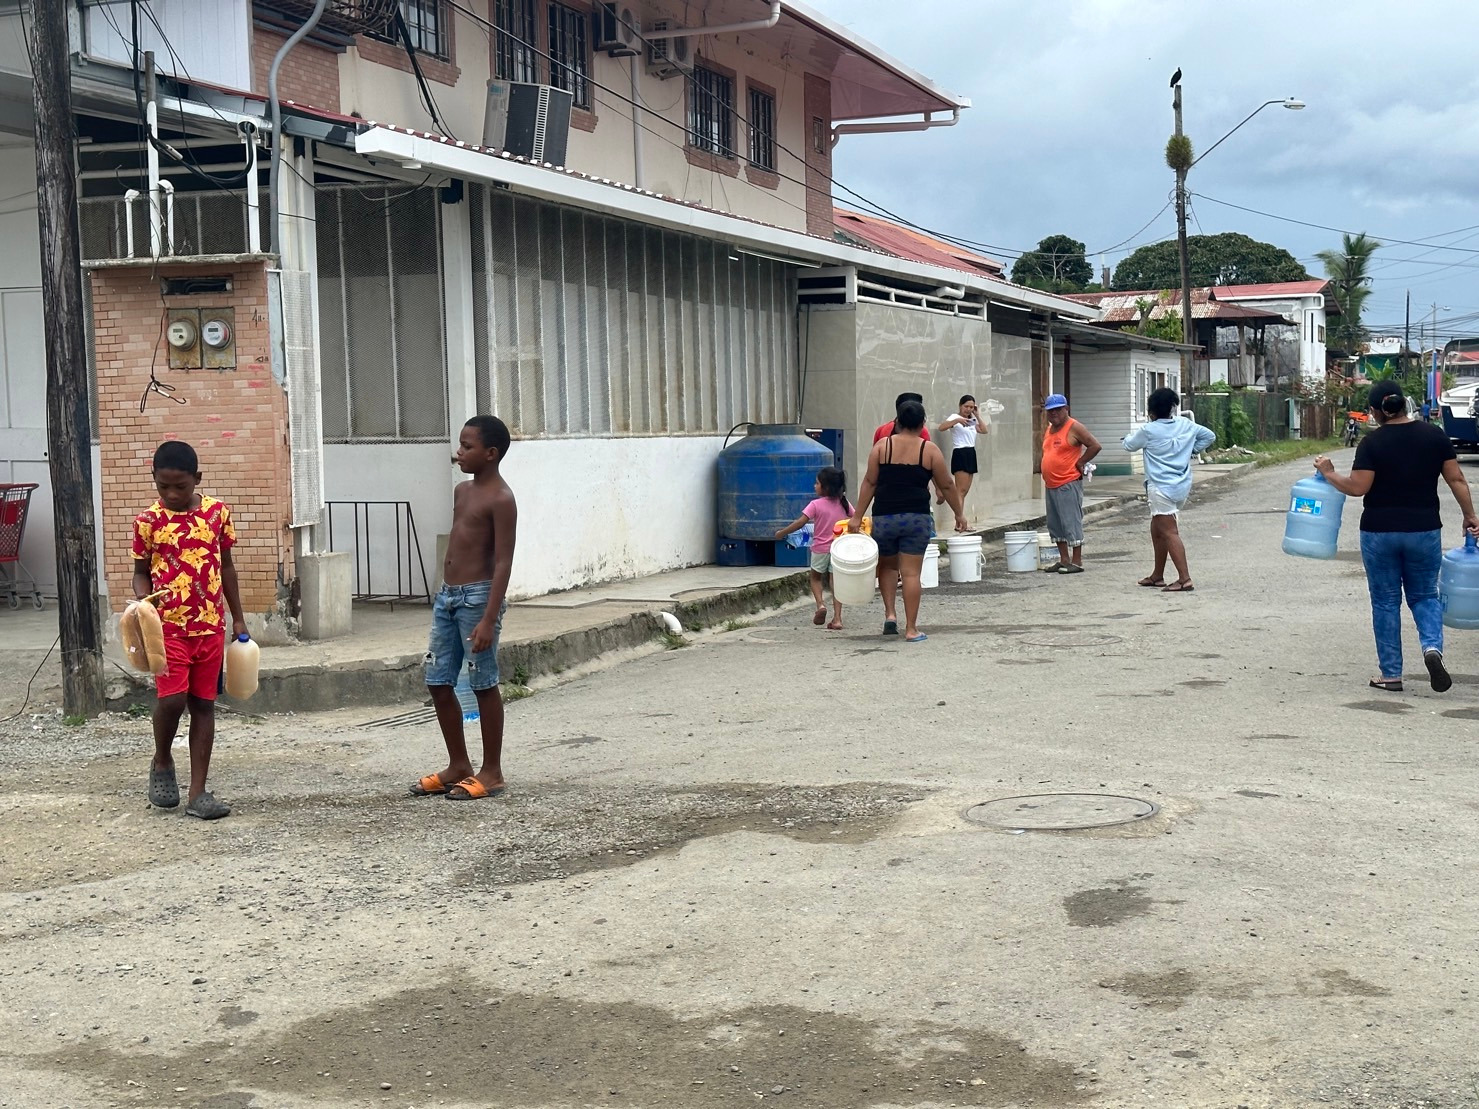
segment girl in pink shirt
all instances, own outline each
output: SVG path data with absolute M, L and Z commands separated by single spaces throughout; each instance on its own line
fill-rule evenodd
M 849 519 L 853 513 L 845 494 L 845 474 L 840 468 L 824 467 L 818 473 L 815 486 L 817 497 L 806 505 L 800 517 L 776 533 L 776 539 L 780 540 L 811 522 L 813 530 L 810 552 L 810 586 L 817 607 L 813 617 L 814 626 L 825 624 L 830 631 L 842 629 L 842 606 L 833 595 L 834 619 L 828 623 L 823 591 L 824 582 L 830 575 L 830 551 L 836 525 Z

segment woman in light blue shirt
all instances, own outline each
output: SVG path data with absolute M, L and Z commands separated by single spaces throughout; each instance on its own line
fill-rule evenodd
M 1216 434 L 1187 417 L 1175 415 L 1180 396 L 1171 388 L 1159 388 L 1148 397 L 1147 406 L 1151 420 L 1122 440 L 1125 451 L 1143 450 L 1147 499 L 1151 514 L 1151 536 L 1154 554 L 1154 572 L 1137 582 L 1140 586 L 1161 588 L 1163 592 L 1188 592 L 1194 590 L 1188 567 L 1185 549 L 1178 528 L 1178 514 L 1192 490 L 1191 456 L 1206 449 L 1216 441 Z M 1165 564 L 1169 556 L 1179 576 L 1174 583 L 1167 584 L 1164 579 Z

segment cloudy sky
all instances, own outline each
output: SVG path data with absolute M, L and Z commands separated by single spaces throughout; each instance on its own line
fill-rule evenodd
M 1436 312 L 1440 336 L 1479 336 L 1479 68 L 1468 57 L 1479 36 L 1479 4 L 1471 0 L 1348 0 L 1338 5 L 1300 5 L 1259 0 L 1231 7 L 1160 0 L 809 0 L 815 7 L 974 104 L 957 127 L 924 133 L 846 137 L 837 148 L 836 179 L 912 222 L 991 245 L 1005 262 L 1053 232 L 1085 242 L 1097 272 L 1097 251 L 1131 240 L 1102 259 L 1112 267 L 1134 246 L 1175 235 L 1174 214 L 1168 207 L 1174 178 L 1163 162 L 1163 144 L 1173 129 L 1169 75 L 1182 67 L 1185 127 L 1200 154 L 1263 101 L 1293 96 L 1308 103 L 1303 112 L 1268 106 L 1191 172 L 1193 234 L 1238 231 L 1285 248 L 1319 276 L 1315 251 L 1339 245 L 1341 234 L 1291 221 L 1368 233 L 1390 245 L 1376 254 L 1367 325 L 1400 331 L 1410 290 L 1413 341 Z

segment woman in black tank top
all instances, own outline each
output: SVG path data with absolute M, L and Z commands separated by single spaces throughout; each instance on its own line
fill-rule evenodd
M 873 506 L 872 536 L 879 548 L 878 576 L 885 609 L 884 635 L 897 634 L 896 597 L 899 584 L 903 585 L 906 641 L 921 642 L 928 638 L 918 630 L 917 621 L 921 595 L 920 576 L 924 554 L 934 530 L 929 501 L 929 485 L 932 480 L 955 514 L 956 531 L 969 531 L 960 495 L 938 446 L 921 438 L 925 417 L 923 405 L 909 401 L 899 407 L 894 433 L 874 444 L 849 529 L 858 531 L 865 511 Z

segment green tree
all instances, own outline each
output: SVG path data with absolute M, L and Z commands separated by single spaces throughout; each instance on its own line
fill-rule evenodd
M 1361 320 L 1364 305 L 1370 294 L 1369 264 L 1373 253 L 1383 245 L 1362 232 L 1355 236 L 1343 234 L 1341 248 L 1316 253 L 1334 287 L 1333 294 L 1341 312 L 1328 326 L 1331 348 L 1354 353 L 1367 336 Z
M 1221 284 L 1247 284 L 1307 280 L 1310 276 L 1296 258 L 1282 248 L 1236 233 L 1190 236 L 1188 240 L 1190 279 L 1193 286 Z M 1113 273 L 1111 288 L 1117 291 L 1172 288 L 1179 289 L 1181 284 L 1178 250 L 1175 240 L 1140 247 L 1120 262 Z
M 1158 305 L 1170 305 L 1176 298 L 1177 294 L 1170 291 L 1163 291 L 1157 299 L 1145 298 L 1137 298 L 1136 305 L 1140 316 L 1136 326 L 1138 333 L 1149 337 L 1178 343 L 1183 341 L 1184 335 L 1180 311 L 1167 309 L 1159 318 L 1152 318 L 1152 313 Z
M 1024 253 L 1014 263 L 1011 274 L 1013 282 L 1056 293 L 1082 291 L 1093 279 L 1092 267 L 1087 260 L 1085 244 L 1062 234 L 1054 234 L 1042 239 L 1035 250 Z

